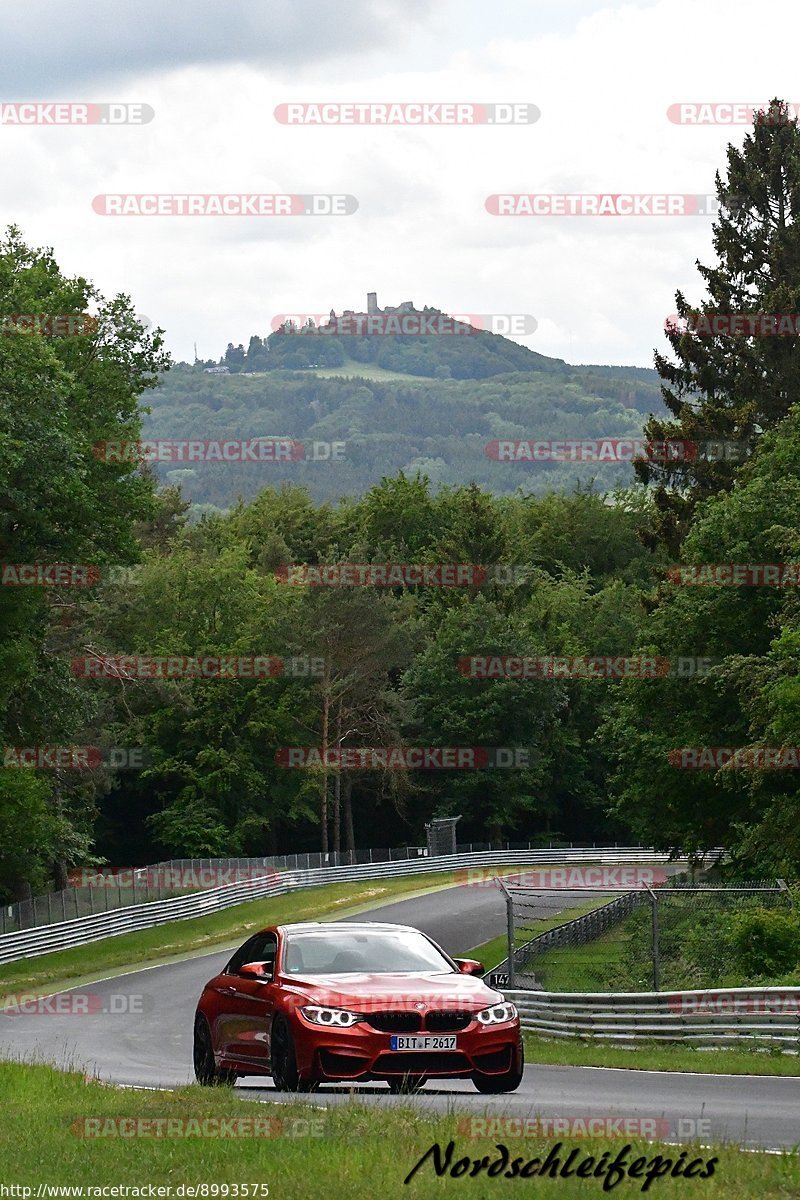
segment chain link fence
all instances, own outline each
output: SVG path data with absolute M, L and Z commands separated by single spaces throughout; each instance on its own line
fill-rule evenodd
M 656 887 L 645 886 L 616 895 L 608 888 L 550 889 L 504 886 L 507 908 L 507 958 L 490 972 L 497 985 L 555 992 L 626 992 L 674 990 L 719 986 L 746 986 L 763 980 L 764 975 L 800 966 L 800 925 L 795 919 L 791 890 L 783 880 L 745 881 L 723 885 L 697 884 L 675 876 Z
M 303 853 L 275 856 L 167 860 L 149 866 L 125 868 L 95 867 L 73 872 L 71 884 L 68 888 L 23 900 L 0 905 L 0 934 L 16 932 L 152 901 L 167 899 L 230 883 L 239 883 L 275 872 L 402 861 L 429 857 L 428 847 L 407 847 L 364 849 L 353 852 Z M 594 844 L 560 842 L 545 843 L 539 842 L 510 842 L 500 848 L 508 851 L 594 849 Z M 456 845 L 456 853 L 463 854 L 488 852 L 496 848 L 489 843 L 465 843 Z M 603 847 L 607 854 L 618 848 Z

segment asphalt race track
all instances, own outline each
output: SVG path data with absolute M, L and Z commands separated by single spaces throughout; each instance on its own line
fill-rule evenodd
M 353 1093 L 366 1103 L 409 1105 L 448 1112 L 454 1105 L 465 1114 L 557 1119 L 639 1121 L 642 1135 L 670 1141 L 730 1141 L 747 1147 L 788 1148 L 800 1144 L 800 1079 L 787 1077 L 719 1076 L 528 1065 L 521 1088 L 507 1096 L 483 1097 L 466 1081 L 431 1081 L 418 1096 L 394 1096 L 381 1084 L 353 1088 L 328 1086 L 303 1099 L 311 1105 L 347 1103 Z M 43 1061 L 85 1069 L 109 1081 L 136 1086 L 173 1087 L 190 1081 L 193 1011 L 203 985 L 228 960 L 230 948 L 185 961 L 152 967 L 74 990 L 90 996 L 89 1013 L 0 1013 L 0 1057 Z M 498 888 L 461 886 L 400 901 L 370 911 L 369 917 L 417 926 L 456 955 L 495 936 L 504 929 L 505 906 Z M 251 1077 L 236 1086 L 248 1099 L 281 1099 L 268 1082 Z M 563 907 L 576 903 L 574 893 L 563 893 Z M 544 1126 L 546 1136 L 557 1136 L 557 1127 Z M 369 919 L 365 912 L 343 920 Z

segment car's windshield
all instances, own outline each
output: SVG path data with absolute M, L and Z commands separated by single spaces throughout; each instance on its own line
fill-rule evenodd
M 384 973 L 429 972 L 453 972 L 454 968 L 444 955 L 421 934 L 404 931 L 343 931 L 332 933 L 290 933 L 286 936 L 283 964 L 283 970 L 291 973 L 314 974 L 335 974 L 355 972 Z

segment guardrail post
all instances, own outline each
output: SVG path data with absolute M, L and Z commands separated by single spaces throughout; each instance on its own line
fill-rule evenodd
M 651 899 L 651 910 L 652 920 L 651 924 L 652 938 L 652 957 L 653 979 L 653 988 L 654 992 L 660 992 L 660 957 L 658 911 L 658 901 L 655 893 L 648 885 L 647 890 Z
M 508 958 L 509 974 L 509 987 L 513 989 L 515 986 L 514 931 L 513 900 L 509 892 L 506 897 L 507 921 L 507 933 L 509 948 Z
M 512 990 L 515 986 L 514 936 L 513 897 L 499 875 L 494 880 L 505 896 L 506 908 L 508 971 L 509 981 L 507 986 Z

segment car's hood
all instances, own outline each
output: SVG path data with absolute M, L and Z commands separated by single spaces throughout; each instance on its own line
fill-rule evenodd
M 480 978 L 456 973 L 447 974 L 435 973 L 410 974 L 354 973 L 320 975 L 282 974 L 284 988 L 301 993 L 307 1002 L 364 1011 L 379 1011 L 387 1009 L 414 1009 L 420 1004 L 439 1009 L 460 1009 L 476 1011 L 500 1001 L 500 994 L 486 986 Z

